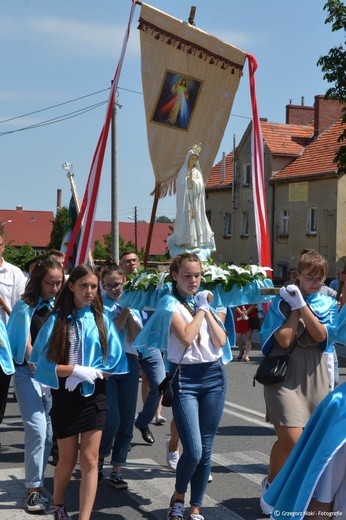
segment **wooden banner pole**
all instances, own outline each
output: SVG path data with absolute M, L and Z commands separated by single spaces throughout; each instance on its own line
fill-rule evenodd
M 154 198 L 151 216 L 149 228 L 146 245 L 145 253 L 143 263 L 144 269 L 145 267 L 146 270 L 148 261 L 150 249 L 151 242 L 155 220 L 158 203 L 159 197 L 158 195 L 160 191 L 160 186 L 161 185 L 157 184 L 154 191 Z

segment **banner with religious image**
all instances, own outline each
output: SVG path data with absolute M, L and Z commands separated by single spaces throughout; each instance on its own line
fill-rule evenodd
M 139 24 L 141 47 L 142 78 L 149 149 L 156 182 L 156 192 L 159 197 L 175 192 L 175 180 L 188 152 L 194 144 L 201 143 L 202 151 L 199 159 L 204 181 L 206 182 L 218 152 L 231 111 L 236 92 L 241 78 L 246 56 L 244 51 L 222 41 L 191 24 L 182 21 L 146 4 L 142 3 Z

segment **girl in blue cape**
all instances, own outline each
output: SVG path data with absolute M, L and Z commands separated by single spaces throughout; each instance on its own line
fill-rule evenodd
M 170 503 L 167 520 L 182 520 L 184 512 L 184 497 L 190 482 L 191 490 L 189 520 L 203 520 L 200 510 L 209 477 L 212 445 L 222 415 L 226 392 L 226 378 L 223 363 L 229 361 L 232 357 L 227 336 L 221 321 L 211 309 L 208 299 L 209 291 L 197 292 L 201 283 L 201 263 L 197 255 L 192 253 L 185 253 L 174 257 L 170 267 L 170 273 L 172 280 L 172 294 L 164 296 L 159 302 L 157 309 L 137 337 L 134 344 L 140 350 L 140 346 L 155 346 L 164 351 L 170 364 L 170 376 L 176 373 L 173 379 L 174 397 L 172 407 L 174 419 L 183 448 L 183 452 L 177 464 L 175 490 Z
M 9 376 L 13 374 L 15 370 L 12 357 L 6 326 L 2 318 L 0 316 L 0 366 L 3 373 Z
M 129 369 L 114 323 L 104 314 L 98 276 L 94 267 L 82 264 L 74 268 L 54 306 L 53 313 L 41 329 L 36 340 L 30 361 L 36 364 L 35 376 L 38 381 L 52 388 L 52 405 L 51 414 L 54 434 L 57 439 L 59 452 L 59 460 L 54 473 L 53 511 L 55 520 L 64 520 L 68 517 L 64 504 L 65 489 L 70 479 L 78 457 L 78 443 L 80 434 L 80 453 L 79 458 L 81 470 L 80 505 L 79 518 L 85 520 L 89 519 L 95 498 L 97 487 L 97 476 L 98 454 L 101 437 L 105 423 L 106 401 L 104 376 L 116 373 L 126 373 Z
M 49 413 L 51 408 L 51 398 L 49 390 L 35 379 L 34 366 L 28 361 L 38 333 L 44 321 L 53 308 L 54 299 L 62 287 L 64 276 L 62 266 L 51 260 L 45 260 L 37 263 L 34 268 L 21 298 L 14 307 L 11 313 L 8 324 L 8 334 L 15 366 L 14 385 L 16 395 L 23 420 L 25 435 L 24 439 L 25 451 L 25 485 L 28 491 L 28 495 L 25 506 L 29 513 L 40 513 L 46 510 L 48 501 L 41 492 L 44 479 L 44 472 L 49 458 L 52 445 L 52 427 Z
M 327 262 L 316 250 L 302 250 L 297 267 L 299 282 L 299 286 L 292 284 L 280 288 L 280 296 L 273 300 L 261 328 L 262 351 L 266 355 L 285 355 L 296 345 L 291 354 L 285 382 L 263 386 L 266 405 L 266 419 L 274 425 L 277 437 L 270 454 L 269 475 L 262 481 L 262 494 L 274 479 L 284 464 L 298 440 L 312 413 L 325 396 L 333 389 L 332 383 L 334 370 L 333 347 L 338 324 L 338 306 L 336 300 L 319 292 L 325 280 L 327 272 Z
M 274 519 L 293 517 L 301 520 L 307 510 L 313 516 L 328 516 L 322 512 L 335 512 L 335 516 L 344 516 L 346 512 L 346 382 L 338 387 L 321 402 L 311 417 L 298 442 L 284 466 L 261 499 L 262 507 Z M 339 313 L 339 328 L 336 341 L 346 346 L 346 304 Z
M 117 489 L 128 489 L 128 483 L 122 479 L 121 469 L 125 464 L 133 435 L 139 380 L 138 351 L 132 347 L 132 342 L 142 328 L 142 322 L 138 311 L 119 305 L 118 300 L 123 290 L 123 285 L 126 281 L 124 271 L 114 263 L 103 269 L 101 274 L 102 286 L 105 291 L 102 296 L 105 311 L 114 322 L 119 334 L 123 348 L 126 354 L 129 370 L 128 374 L 113 375 L 106 380 L 106 396 L 108 407 L 105 426 L 102 435 L 99 453 L 98 477 L 99 482 L 103 477 L 102 469 L 105 457 L 111 456 L 112 471 L 109 477 L 109 482 Z

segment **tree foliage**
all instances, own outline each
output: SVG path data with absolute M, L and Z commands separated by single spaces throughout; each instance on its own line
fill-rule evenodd
M 334 83 L 326 92 L 325 97 L 327 99 L 339 100 L 342 103 L 346 103 L 346 41 L 345 43 L 330 49 L 327 55 L 320 57 L 317 63 L 321 68 L 324 74 L 323 78 L 329 83 Z M 324 7 L 328 14 L 325 23 L 332 23 L 332 32 L 342 30 L 345 35 L 346 27 L 346 5 L 340 0 L 328 0 Z M 336 154 L 334 161 L 337 164 L 339 176 L 346 173 L 346 145 L 341 145 Z M 346 127 L 343 132 L 338 138 L 338 142 L 342 143 L 346 138 Z M 346 124 L 346 105 L 344 105 L 343 112 L 343 124 Z
M 162 215 L 164 216 L 160 216 L 155 219 L 155 222 L 158 223 L 173 223 L 174 221 L 166 216 Z
M 18 267 L 25 272 L 25 266 L 26 262 L 30 260 L 35 256 L 35 252 L 31 244 L 25 242 L 21 247 L 17 248 L 10 244 L 6 245 L 4 253 L 4 259 L 8 262 Z
M 53 225 L 50 240 L 48 247 L 50 249 L 56 249 L 60 250 L 64 233 L 65 224 L 68 218 L 68 208 L 64 206 L 60 209 L 57 212 Z

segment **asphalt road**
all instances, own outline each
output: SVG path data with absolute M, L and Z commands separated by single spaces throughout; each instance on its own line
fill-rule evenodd
M 275 439 L 274 429 L 264 421 L 264 410 L 263 387 L 258 384 L 253 388 L 253 376 L 262 355 L 257 348 L 253 348 L 250 363 L 234 361 L 227 365 L 228 387 L 226 404 L 223 416 L 214 444 L 212 459 L 212 470 L 213 482 L 208 485 L 203 507 L 201 511 L 206 520 L 257 520 L 263 518 L 259 507 L 260 487 L 261 480 L 267 473 L 270 449 Z M 164 426 L 150 426 L 156 441 L 154 445 L 148 445 L 142 440 L 140 432 L 135 430 L 127 467 L 123 468 L 123 477 L 130 484 L 127 491 L 117 491 L 104 479 L 99 486 L 92 516 L 92 520 L 162 520 L 166 519 L 167 508 L 174 488 L 174 475 L 165 464 L 165 450 L 166 440 L 169 436 L 169 421 L 171 417 L 171 409 L 163 408 L 163 415 L 168 419 Z M 17 403 L 13 400 L 13 389 L 11 386 L 6 416 L 0 428 L 0 516 L 0 520 L 17 520 L 28 519 L 28 514 L 23 509 L 26 493 L 24 481 L 23 427 Z M 74 520 L 78 518 L 79 465 L 77 465 L 67 491 L 66 506 L 70 515 Z M 52 493 L 54 467 L 49 463 L 46 472 L 45 487 L 48 493 Z M 340 368 L 340 382 L 346 382 L 346 364 L 342 361 Z M 109 474 L 111 470 L 110 464 L 105 464 L 104 473 Z

